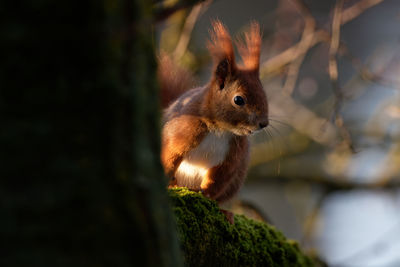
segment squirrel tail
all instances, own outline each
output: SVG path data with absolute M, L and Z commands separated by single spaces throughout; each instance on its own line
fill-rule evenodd
M 193 74 L 189 71 L 179 66 L 165 53 L 161 53 L 159 57 L 159 62 L 157 74 L 160 86 L 161 92 L 161 102 L 162 108 L 166 108 L 181 95 L 186 91 L 193 88 L 195 80 Z

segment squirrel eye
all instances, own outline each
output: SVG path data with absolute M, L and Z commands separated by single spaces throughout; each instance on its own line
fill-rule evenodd
M 239 106 L 241 106 L 245 104 L 244 99 L 240 96 L 235 96 L 234 99 L 233 98 L 235 104 Z

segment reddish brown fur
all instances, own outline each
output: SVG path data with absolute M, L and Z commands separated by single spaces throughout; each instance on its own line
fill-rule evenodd
M 231 38 L 229 33 L 222 23 L 219 20 L 213 21 L 213 31 L 210 31 L 211 40 L 208 41 L 207 46 L 215 62 L 219 63 L 222 60 L 226 58 L 229 62 L 235 63 L 234 51 Z
M 230 150 L 223 163 L 211 169 L 207 176 L 203 181 L 201 186 L 205 194 L 210 196 L 220 202 L 230 199 L 239 189 L 243 183 L 247 170 L 248 156 L 248 141 L 246 136 L 235 136 L 231 141 Z
M 261 42 L 260 29 L 258 24 L 252 21 L 249 33 L 248 31 L 246 34 L 245 32 L 244 39 L 237 42 L 237 46 L 245 67 L 250 70 L 254 70 L 258 72 L 259 66 L 259 59 L 261 46 Z
M 171 58 L 165 53 L 161 53 L 159 57 L 159 65 L 157 73 L 158 79 L 160 81 L 161 91 L 161 107 L 166 108 L 181 95 L 186 91 L 194 86 L 194 79 L 192 74 L 188 70 L 184 69 L 173 62 Z
M 195 116 L 187 115 L 182 115 L 171 120 L 165 124 L 163 130 L 162 145 L 161 158 L 165 173 L 170 177 L 173 177 L 177 167 L 186 153 L 194 147 L 196 147 L 207 132 L 207 128 L 205 124 Z
M 208 47 L 214 60 L 214 73 L 210 82 L 206 86 L 189 90 L 182 95 L 165 110 L 162 137 L 162 146 L 161 159 L 166 173 L 171 179 L 170 185 L 176 184 L 175 178 L 177 170 L 185 156 L 199 146 L 207 135 L 212 134 L 230 133 L 229 147 L 222 162 L 208 169 L 199 186 L 205 195 L 220 202 L 228 200 L 235 195 L 243 183 L 247 169 L 248 159 L 248 135 L 257 130 L 264 127 L 268 124 L 268 106 L 265 94 L 258 76 L 259 58 L 261 39 L 258 24 L 253 23 L 249 33 L 245 34 L 245 39 L 240 46 L 240 51 L 244 66 L 239 67 L 236 65 L 231 38 L 228 32 L 221 22 L 215 21 L 213 25 L 213 30 Z M 245 105 L 239 105 L 233 100 L 240 95 L 244 100 Z

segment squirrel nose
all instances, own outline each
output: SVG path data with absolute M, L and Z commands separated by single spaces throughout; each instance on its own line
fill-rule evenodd
M 268 127 L 269 122 L 270 121 L 266 120 L 259 123 L 259 125 L 260 129 L 265 128 L 267 125 Z

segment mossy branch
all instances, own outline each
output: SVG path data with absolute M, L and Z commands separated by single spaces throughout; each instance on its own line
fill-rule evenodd
M 166 5 L 164 2 L 158 3 L 154 6 L 153 11 L 155 19 L 156 22 L 165 20 L 166 19 L 173 14 L 178 11 L 182 9 L 190 7 L 197 4 L 206 1 L 204 0 L 180 0 L 178 1 L 172 5 Z
M 310 258 L 302 253 L 297 243 L 286 239 L 281 232 L 277 231 L 274 227 L 261 222 L 257 222 L 240 215 L 235 215 L 235 225 L 229 224 L 225 217 L 220 211 L 216 202 L 209 199 L 198 193 L 190 191 L 184 188 L 169 189 L 169 195 L 172 200 L 173 208 L 176 218 L 181 246 L 185 256 L 185 262 L 187 266 L 289 266 L 313 266 L 314 264 Z

